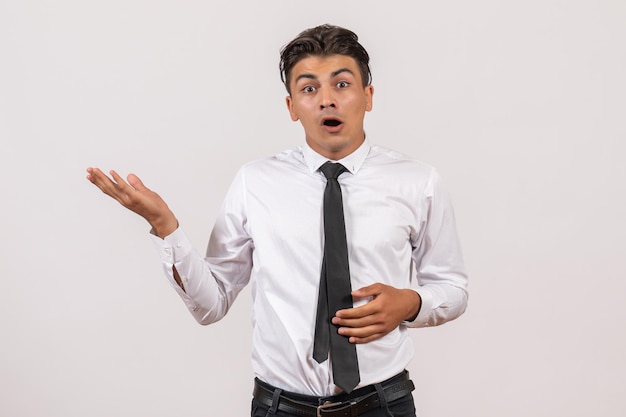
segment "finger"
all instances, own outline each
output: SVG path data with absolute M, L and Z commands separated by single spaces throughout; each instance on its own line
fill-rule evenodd
M 87 168 L 87 179 L 94 183 L 99 180 L 103 177 L 107 177 L 106 176 L 99 168 L 88 167 L 90 168 Z
M 122 177 L 114 170 L 110 170 L 109 172 L 113 179 L 115 183 L 118 187 L 124 189 L 122 188 L 130 187 Z
M 149 189 L 143 184 L 143 183 L 136 175 L 131 173 L 132 174 L 129 174 L 127 178 L 128 182 L 132 187 L 138 191 L 145 191 Z
M 355 329 L 349 328 L 340 328 L 338 331 L 340 335 L 348 337 L 351 341 L 355 341 L 351 343 L 360 342 L 364 340 L 370 340 L 373 338 L 379 338 L 387 333 L 382 326 L 367 326 L 369 327 Z
M 114 185 L 117 191 L 118 201 L 127 207 L 134 200 L 136 189 L 129 184 L 115 171 L 111 169 L 110 173 L 113 178 L 115 182 Z
M 362 317 L 349 319 L 333 317 L 332 322 L 335 325 L 344 327 L 355 328 L 360 328 L 376 324 L 380 322 L 380 321 L 376 315 L 367 315 Z
M 378 333 L 364 338 L 355 337 L 351 337 L 349 338 L 349 342 L 353 344 L 361 344 L 368 343 L 375 340 L 382 338 L 385 334 L 383 333 Z
M 93 175 L 93 173 L 96 168 L 90 167 L 89 166 L 86 170 L 87 174 L 87 180 L 88 178 L 91 182 L 91 178 Z
M 369 326 L 356 328 L 346 327 L 341 327 L 338 329 L 338 333 L 343 336 L 364 338 L 374 334 L 381 333 L 384 331 L 383 326 L 379 325 L 373 325 Z
M 346 317 L 344 313 L 341 317 L 337 316 L 332 318 L 332 323 L 338 326 L 354 328 L 362 328 L 367 326 L 383 324 L 386 322 L 386 316 L 385 312 L 378 309 L 361 309 L 358 315 L 354 314 L 354 312 L 346 312 L 353 315 L 350 317 Z
M 335 315 L 336 317 L 348 319 L 364 317 L 370 315 L 378 313 L 381 309 L 382 305 L 380 301 L 380 297 L 372 297 L 372 299 L 366 303 L 360 306 L 346 309 L 338 310 Z
M 379 295 L 384 289 L 384 285 L 379 283 L 375 283 L 365 287 L 363 287 L 352 292 L 352 296 L 356 298 L 362 298 Z
M 95 185 L 103 192 L 111 196 L 111 189 L 114 184 L 111 179 L 98 168 L 89 168 L 87 178 L 90 181 Z
M 361 306 L 347 309 L 338 310 L 335 315 L 336 318 L 341 319 L 356 319 L 368 316 L 373 314 L 377 311 L 376 308 L 376 304 L 372 305 L 373 301 L 372 302 L 365 304 Z
M 88 179 L 93 183 L 104 193 L 117 201 L 124 206 L 127 206 L 128 197 L 130 192 L 135 191 L 113 170 L 109 171 L 112 179 L 99 169 L 97 168 L 90 168 L 88 171 Z

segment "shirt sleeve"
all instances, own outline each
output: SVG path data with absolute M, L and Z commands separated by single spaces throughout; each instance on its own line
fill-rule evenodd
M 241 170 L 236 176 L 227 194 L 215 223 L 204 259 L 194 248 L 181 227 L 163 239 L 151 233 L 152 239 L 159 253 L 165 274 L 170 284 L 179 295 L 196 320 L 201 324 L 205 325 L 216 322 L 225 316 L 238 294 L 249 282 L 252 265 L 252 240 L 246 229 L 245 202 L 245 189 Z M 174 279 L 174 267 L 180 276 L 182 287 Z
M 453 209 L 449 196 L 443 186 L 437 171 L 433 169 L 423 199 L 423 210 L 427 214 L 421 225 L 419 233 L 414 237 L 412 258 L 416 269 L 417 290 L 422 300 L 422 305 L 416 318 L 411 322 L 404 322 L 409 327 L 419 327 L 436 326 L 459 317 L 466 309 L 468 297 L 467 287 L 468 281 L 463 261 Z

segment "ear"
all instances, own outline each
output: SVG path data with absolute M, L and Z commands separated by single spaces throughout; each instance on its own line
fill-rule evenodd
M 370 111 L 372 110 L 373 106 L 373 101 L 374 87 L 371 85 L 367 85 L 365 88 L 366 101 L 366 105 L 365 110 L 369 112 Z
M 288 110 L 290 114 L 291 120 L 294 121 L 294 122 L 299 120 L 299 118 L 294 109 L 293 102 L 291 97 L 290 95 L 286 97 L 286 103 Z

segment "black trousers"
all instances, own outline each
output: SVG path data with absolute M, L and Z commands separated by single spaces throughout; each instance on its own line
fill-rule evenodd
M 416 411 L 413 396 L 410 394 L 388 403 L 382 397 L 381 402 L 381 407 L 372 410 L 362 414 L 365 417 L 416 417 Z M 291 414 L 278 410 L 270 410 L 270 407 L 257 402 L 253 398 L 251 409 L 251 417 L 301 417 L 295 414 Z M 306 397 L 304 396 L 299 396 L 293 399 L 301 401 Z M 311 401 L 311 405 L 317 405 L 317 401 Z

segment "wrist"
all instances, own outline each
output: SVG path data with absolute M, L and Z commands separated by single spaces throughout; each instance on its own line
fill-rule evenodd
M 178 228 L 179 224 L 173 213 L 170 212 L 168 215 L 162 218 L 153 220 L 149 222 L 153 229 L 156 235 L 163 239 L 172 233 Z
M 416 319 L 421 309 L 422 302 L 421 297 L 418 292 L 411 289 L 407 289 L 408 293 L 412 300 L 410 304 L 411 308 L 405 318 L 405 321 L 411 322 Z

